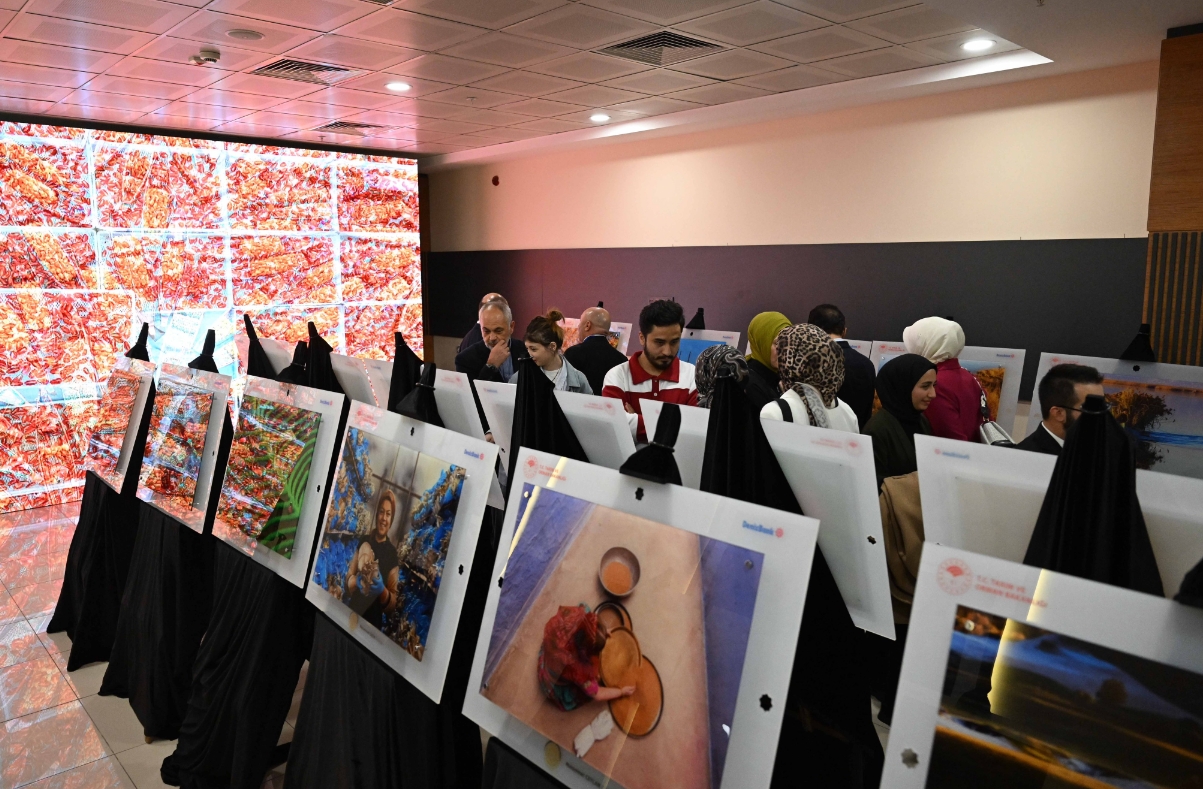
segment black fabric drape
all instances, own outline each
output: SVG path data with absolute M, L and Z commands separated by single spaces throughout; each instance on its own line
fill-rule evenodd
M 413 390 L 422 374 L 423 362 L 407 344 L 402 333 L 395 331 L 395 353 L 390 384 L 390 388 L 387 400 L 387 410 L 397 412 L 399 404 Z
M 160 773 L 165 783 L 192 789 L 258 789 L 262 784 L 313 637 L 314 609 L 299 588 L 219 540 L 214 540 L 213 601 L 209 627 L 196 657 L 190 695 L 175 752 L 164 761 Z M 307 556 L 298 551 L 296 561 L 307 561 Z
M 1174 597 L 1176 601 L 1184 604 L 1203 608 L 1203 559 L 1183 578 L 1178 594 Z
M 640 449 L 624 462 L 620 469 L 620 473 L 663 484 L 683 484 L 674 453 L 674 449 L 679 433 L 681 421 L 681 412 L 679 406 L 673 403 L 664 403 L 653 440 L 646 446 Z
M 139 502 L 140 518 L 112 650 L 100 693 L 128 699 L 147 736 L 162 739 L 176 739 L 184 715 L 191 684 L 193 662 L 209 620 L 212 586 L 212 537 L 196 532 L 148 504 Z
M 188 363 L 188 367 L 194 369 L 214 373 L 220 372 L 217 366 L 213 355 L 216 341 L 215 330 L 209 329 L 206 334 L 201 353 L 195 358 Z
M 445 427 L 439 413 L 434 391 L 434 385 L 437 368 L 435 364 L 431 363 L 426 365 L 420 379 L 402 399 L 398 401 L 395 408 L 390 405 L 390 409 L 403 415 L 420 421 L 440 427 Z
M 1137 495 L 1134 450 L 1129 436 L 1109 412 L 1102 396 L 1089 395 L 1082 407 L 1082 413 L 1069 431 L 1057 462 L 1024 559 L 1025 564 L 1160 596 L 1164 590 Z
M 694 315 L 686 325 L 684 328 L 695 330 L 704 330 L 705 328 L 704 308 L 699 307 Z
M 114 639 L 134 542 L 137 534 L 140 502 L 135 496 L 155 393 L 152 380 L 142 414 L 132 414 L 129 429 L 135 430 L 135 439 L 121 491 L 115 491 L 91 471 L 87 472 L 79 516 L 68 554 L 60 596 L 54 614 L 47 627 L 48 633 L 66 632 L 73 642 L 67 666 L 69 672 L 90 663 L 108 660 Z M 147 343 L 149 325 L 144 322 L 137 341 L 125 354 L 127 358 L 149 361 Z
M 588 462 L 588 458 L 574 433 L 555 396 L 555 386 L 529 357 L 515 360 L 518 377 L 507 481 L 515 480 L 516 464 L 520 448 L 527 447 L 537 450 L 554 453 L 572 459 Z
M 339 393 L 345 393 L 334 372 L 330 357 L 333 352 L 332 346 L 321 337 L 313 322 L 309 322 L 308 360 L 306 366 L 306 384 L 312 388 Z
M 276 741 L 285 721 L 301 669 L 311 650 L 315 610 L 300 588 L 222 542 L 216 548 L 213 616 L 202 647 L 197 656 L 191 692 L 176 751 L 164 760 L 160 772 L 163 782 L 191 789 L 257 789 L 274 760 Z M 319 338 L 309 343 L 321 360 L 317 369 L 330 372 L 317 388 L 337 392 L 329 358 L 330 348 Z M 291 560 L 310 566 L 314 545 L 297 545 Z M 335 470 L 336 446 L 322 491 L 329 491 Z M 349 410 L 349 401 L 345 401 L 337 430 L 342 435 Z M 322 523 L 325 507 L 324 501 L 317 522 Z
M 206 520 L 201 534 L 146 503 L 139 501 L 139 521 L 111 654 L 99 694 L 128 698 L 148 737 L 160 739 L 177 739 L 190 691 L 193 662 L 208 624 L 212 598 L 213 520 L 221 484 L 213 484 L 206 506 Z M 216 461 L 215 479 L 220 479 L 228 460 L 233 432 L 228 410 L 223 409 L 223 424 Z
M 274 380 L 277 378 L 277 373 L 260 341 L 249 315 L 244 313 L 243 317 L 245 330 L 248 336 L 248 348 L 247 375 Z
M 280 382 L 302 385 L 306 385 L 308 380 L 307 368 L 308 354 L 308 346 L 307 341 L 299 341 L 294 348 L 294 353 L 290 364 L 276 376 Z
M 537 767 L 494 736 L 488 741 L 482 789 L 559 789 L 563 786 L 543 770 Z
M 871 720 L 870 698 L 866 682 L 866 667 L 861 648 L 861 632 L 855 627 L 821 550 L 816 545 L 786 706 L 786 719 L 778 744 L 772 787 L 860 787 L 867 789 L 878 787 L 884 755 Z M 798 514 L 803 514 L 766 438 L 758 415 L 733 377 L 719 378 L 711 404 L 701 490 Z
M 1141 324 L 1136 335 L 1119 357 L 1120 360 L 1143 362 L 1157 362 L 1157 356 L 1151 344 L 1151 324 Z

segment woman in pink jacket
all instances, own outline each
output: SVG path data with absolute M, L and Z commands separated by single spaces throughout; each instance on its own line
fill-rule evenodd
M 980 441 L 979 428 L 983 422 L 982 409 L 982 388 L 973 374 L 961 367 L 957 358 L 965 345 L 964 333 L 960 325 L 953 321 L 938 317 L 929 317 L 920 320 L 903 331 L 903 340 L 908 352 L 920 355 L 937 365 L 936 397 L 925 413 L 935 436 L 974 442 Z

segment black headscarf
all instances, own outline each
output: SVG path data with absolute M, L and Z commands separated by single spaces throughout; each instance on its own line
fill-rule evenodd
M 779 773 L 792 772 L 790 751 L 806 751 L 809 760 L 807 770 L 819 775 L 858 773 L 864 780 L 827 786 L 877 786 L 883 760 L 880 742 L 872 723 L 861 634 L 854 624 L 820 548 L 816 545 L 787 701 L 787 714 L 796 720 L 800 715 L 814 727 L 798 743 L 783 735 L 778 747 L 778 767 L 773 780 L 776 786 Z M 797 514 L 803 513 L 764 433 L 758 412 L 734 378 L 725 374 L 718 379 L 711 402 L 704 462 L 700 490 Z M 779 776 L 792 784 L 803 785 L 809 780 L 801 775 Z M 834 737 L 819 733 L 837 731 Z
M 276 380 L 277 373 L 260 341 L 249 315 L 244 313 L 244 325 L 248 338 L 247 375 Z
M 878 397 L 884 409 L 898 420 L 907 434 L 911 436 L 922 431 L 921 425 L 922 412 L 913 407 L 912 392 L 914 387 L 927 372 L 936 370 L 936 365 L 918 354 L 904 354 L 887 361 L 877 373 L 876 386 Z
M 1136 491 L 1136 466 L 1130 438 L 1108 410 L 1104 398 L 1090 394 L 1083 405 L 1081 414 L 1069 431 L 1057 463 L 1023 563 L 1149 594 L 1163 595 L 1163 587 Z
M 148 322 L 143 322 L 138 338 L 135 344 L 129 348 L 125 354 L 125 357 L 150 362 L 147 345 L 149 328 Z
M 518 376 L 508 472 L 508 480 L 512 483 L 515 478 L 517 459 L 521 446 L 555 454 L 572 459 L 588 462 L 588 458 L 555 397 L 555 386 L 530 357 L 515 360 Z
M 334 372 L 330 356 L 333 352 L 332 346 L 322 338 L 318 332 L 314 323 L 311 320 L 308 324 L 309 340 L 309 347 L 308 360 L 306 368 L 307 386 L 314 388 L 337 393 L 345 393 Z
M 388 409 L 402 415 L 440 427 L 445 427 L 438 410 L 434 389 L 435 377 L 437 370 L 437 366 L 432 363 L 426 365 L 418 382 L 404 398 L 400 400 L 396 407 Z
M 409 395 L 423 375 L 423 365 L 422 361 L 407 344 L 402 333 L 395 331 L 395 354 L 387 402 L 387 410 L 399 413 L 398 405 Z M 433 385 L 433 378 L 429 384 Z
M 636 452 L 624 462 L 620 468 L 621 473 L 659 483 L 682 485 L 682 479 L 674 455 L 674 449 L 679 433 L 681 418 L 680 407 L 674 403 L 664 403 L 652 442 Z
M 705 330 L 704 308 L 699 307 L 694 315 L 686 325 L 684 328 L 695 330 Z
M 207 332 L 200 355 L 188 363 L 188 367 L 193 369 L 215 373 L 220 373 L 213 356 L 215 346 L 215 330 L 211 329 Z
M 280 372 L 276 378 L 281 382 L 302 385 L 306 385 L 308 380 L 307 376 L 308 344 L 303 340 L 297 342 L 290 365 Z

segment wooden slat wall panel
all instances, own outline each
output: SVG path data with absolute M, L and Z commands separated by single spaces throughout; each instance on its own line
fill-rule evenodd
M 1151 324 L 1151 342 L 1160 362 L 1199 365 L 1203 362 L 1203 254 L 1203 230 L 1150 233 L 1146 274 L 1143 322 Z

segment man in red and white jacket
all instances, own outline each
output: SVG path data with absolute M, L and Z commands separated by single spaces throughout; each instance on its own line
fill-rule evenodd
M 627 363 L 616 366 L 605 375 L 602 395 L 622 400 L 625 410 L 637 417 L 636 441 L 648 442 L 641 411 L 641 401 L 647 399 L 686 405 L 697 405 L 698 399 L 694 376 L 694 365 L 679 360 L 678 354 L 685 321 L 682 307 L 673 300 L 657 300 L 644 307 L 639 316 L 640 338 L 643 349 L 632 356 Z

